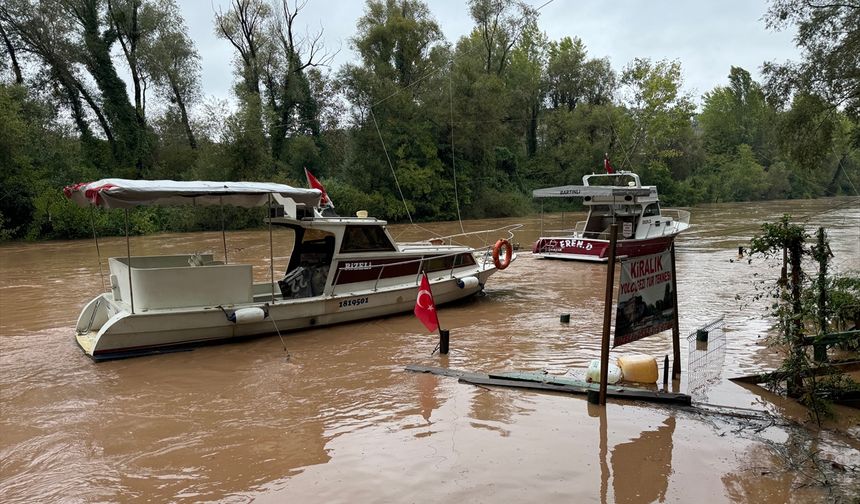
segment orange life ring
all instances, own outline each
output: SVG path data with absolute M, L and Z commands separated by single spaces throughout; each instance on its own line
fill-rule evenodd
M 492 255 L 494 264 L 499 270 L 503 270 L 509 266 L 513 253 L 513 248 L 509 241 L 505 239 L 500 239 L 495 243 Z M 502 248 L 506 249 L 504 259 L 500 259 L 500 253 Z

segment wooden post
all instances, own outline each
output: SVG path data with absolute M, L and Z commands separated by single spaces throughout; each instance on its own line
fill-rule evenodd
M 789 258 L 791 266 L 791 283 L 790 287 L 792 311 L 792 320 L 786 329 L 791 331 L 789 338 L 792 366 L 798 366 L 802 362 L 804 349 L 802 345 L 803 337 L 801 286 L 800 287 L 802 273 L 801 269 L 802 253 L 802 241 L 793 241 L 789 247 Z M 802 375 L 796 371 L 794 376 L 787 384 L 787 394 L 791 397 L 798 397 L 803 387 Z
M 817 302 L 818 322 L 819 329 L 817 335 L 822 336 L 826 334 L 828 328 L 827 317 L 829 313 L 828 306 L 827 276 L 828 262 L 828 247 L 826 237 L 826 230 L 820 226 L 816 234 L 817 242 L 817 246 L 815 250 L 819 265 L 818 280 L 818 298 Z M 814 358 L 815 362 L 827 362 L 827 349 L 826 345 L 814 345 Z
M 680 343 L 679 312 L 676 273 L 676 263 L 675 244 L 673 239 L 671 246 L 671 262 L 672 284 L 674 311 L 672 334 L 673 350 L 673 380 L 679 379 L 681 372 L 681 356 Z
M 663 388 L 665 392 L 668 388 L 669 362 L 669 358 L 666 354 L 664 358 L 663 369 Z
M 618 224 L 612 224 L 610 228 L 610 242 L 607 272 L 605 303 L 603 332 L 601 346 L 601 363 L 600 374 L 599 405 L 606 405 L 606 395 L 608 375 L 609 355 L 609 345 L 613 300 L 614 276 L 616 256 L 617 234 Z

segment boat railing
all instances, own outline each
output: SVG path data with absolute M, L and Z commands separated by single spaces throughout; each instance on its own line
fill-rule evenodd
M 664 217 L 671 217 L 674 221 L 679 222 L 686 224 L 689 224 L 691 215 L 689 211 L 677 209 L 662 209 L 660 214 Z
M 523 224 L 513 224 L 498 228 L 485 230 L 457 233 L 457 234 L 435 237 L 431 239 L 417 242 L 404 242 L 403 245 L 419 245 L 423 244 L 446 245 L 459 245 L 468 246 L 465 244 L 455 241 L 455 238 L 471 236 L 479 236 L 483 235 L 483 243 L 485 247 L 492 247 L 493 244 L 489 244 L 488 238 L 491 234 L 502 233 L 507 233 L 507 240 L 513 239 L 513 232 L 523 227 Z
M 581 235 L 585 230 L 587 221 L 578 221 L 573 228 L 554 229 L 550 229 L 544 230 L 544 234 L 541 236 L 547 236 L 551 235 L 556 236 L 562 236 Z
M 454 258 L 463 254 L 463 250 L 451 253 L 417 258 L 401 261 L 376 265 L 371 268 L 379 268 L 379 272 L 376 279 L 372 291 L 377 291 L 380 283 L 387 268 L 396 267 L 418 263 L 418 270 L 415 280 L 415 286 L 419 285 L 425 261 L 432 260 L 443 259 L 449 257 Z M 455 270 L 459 267 L 468 267 L 467 263 L 458 265 L 455 259 L 452 262 L 451 268 L 447 270 L 447 275 L 446 279 L 455 278 Z M 330 295 L 334 295 L 334 288 L 337 284 L 342 271 L 346 271 L 344 268 L 338 267 L 332 285 L 332 290 Z M 483 252 L 485 248 L 489 249 L 491 254 L 492 247 L 479 248 L 472 251 L 473 255 L 480 252 L 486 256 L 488 252 Z M 442 270 L 432 272 L 438 274 Z M 482 266 L 487 265 L 485 261 Z

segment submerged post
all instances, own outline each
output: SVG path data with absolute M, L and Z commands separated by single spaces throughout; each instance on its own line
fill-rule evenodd
M 680 332 L 679 329 L 679 314 L 678 297 L 676 275 L 676 263 L 675 244 L 673 239 L 671 246 L 671 264 L 673 300 L 674 310 L 672 333 L 673 351 L 673 380 L 680 378 L 681 370 Z
M 664 391 L 667 390 L 668 385 L 669 367 L 669 359 L 668 355 L 664 355 L 663 374 L 663 381 Z
M 449 352 L 449 330 L 443 329 L 439 329 L 440 339 L 440 355 L 447 355 Z
M 601 345 L 601 361 L 600 374 L 599 405 L 606 405 L 606 396 L 608 375 L 609 353 L 609 345 L 611 325 L 612 306 L 614 283 L 614 275 L 616 256 L 617 233 L 618 225 L 614 223 L 610 226 L 610 243 L 607 270 L 605 305 L 603 331 Z

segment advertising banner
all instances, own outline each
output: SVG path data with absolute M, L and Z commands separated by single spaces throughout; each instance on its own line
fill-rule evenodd
M 674 294 L 672 290 L 672 275 L 671 252 L 667 250 L 661 253 L 621 260 L 621 275 L 616 316 L 616 324 L 613 348 L 672 328 L 674 320 Z

